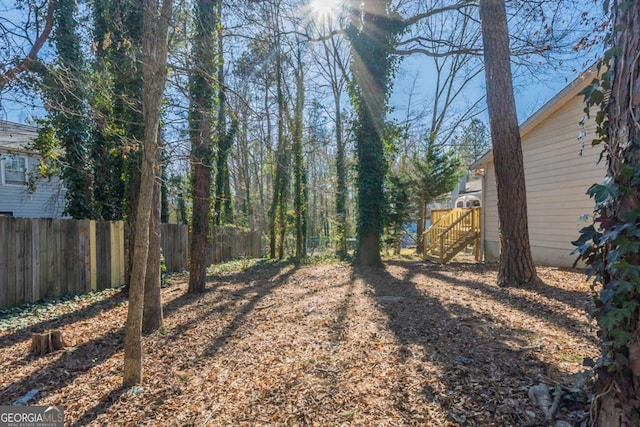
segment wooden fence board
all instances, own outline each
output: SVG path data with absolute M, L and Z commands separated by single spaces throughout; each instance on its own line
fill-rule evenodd
M 17 238 L 16 227 L 16 218 L 8 218 L 7 240 L 6 244 L 9 249 L 9 253 L 8 272 L 7 276 L 8 280 L 7 301 L 7 306 L 12 306 L 16 305 L 16 289 L 15 285 L 17 264 L 16 259 L 16 242 Z
M 15 247 L 14 247 L 16 259 L 15 276 L 15 305 L 19 305 L 24 304 L 25 292 L 24 293 L 25 283 L 24 277 L 25 273 L 25 218 L 16 218 L 15 225 Z
M 62 295 L 66 294 L 70 291 L 68 287 L 69 281 L 69 276 L 68 278 L 70 260 L 72 256 L 72 252 L 68 246 L 67 235 L 68 237 L 68 230 L 67 232 L 69 222 L 57 219 L 53 221 L 58 224 L 56 229 L 57 237 L 57 241 L 59 245 L 59 253 L 61 255 L 56 257 L 57 268 L 60 279 L 56 291 L 56 295 Z
M 117 287 L 125 284 L 125 262 L 124 249 L 125 245 L 124 236 L 124 223 L 121 221 L 115 221 L 110 223 L 110 239 L 111 267 L 111 287 Z
M 40 272 L 41 266 L 40 255 L 40 221 L 32 221 L 32 237 L 31 246 L 32 264 L 31 287 L 31 301 L 37 301 L 41 299 L 40 294 Z
M 78 262 L 80 269 L 80 276 L 79 281 L 81 285 L 79 292 L 86 293 L 91 291 L 91 256 L 90 233 L 90 225 L 92 221 L 88 220 L 81 220 L 80 222 L 78 239 L 79 243 Z
M 261 230 L 255 230 L 251 231 L 239 227 L 231 226 L 223 226 L 221 227 L 212 227 L 211 246 L 208 261 L 212 264 L 218 263 L 240 258 L 256 258 L 262 256 L 261 243 Z
M 64 276 L 62 264 L 67 255 L 64 250 L 63 238 L 63 234 L 61 230 L 62 224 L 62 220 L 58 219 L 53 219 L 53 233 L 56 251 L 53 260 L 55 274 L 54 277 L 54 289 L 53 296 L 63 295 L 63 285 L 66 281 L 66 277 Z
M 47 276 L 46 287 L 44 298 L 52 298 L 57 295 L 56 283 L 59 278 L 57 269 L 56 254 L 60 255 L 57 242 L 58 237 L 55 231 L 56 227 L 55 220 L 51 219 L 46 222 L 47 232 L 44 241 L 43 241 L 46 253 L 46 261 L 45 268 Z
M 109 223 L 96 223 L 96 246 L 97 268 L 97 290 L 103 290 L 109 287 L 111 283 L 111 265 L 110 240 L 108 235 L 109 229 Z
M 8 221 L 8 217 L 0 216 L 0 293 L 0 307 L 4 307 L 8 306 L 7 300 L 9 283 L 8 276 L 8 263 L 10 247 L 8 243 L 9 236 L 8 229 L 9 228 Z
M 52 231 L 53 227 L 52 223 L 53 219 L 45 219 L 40 222 L 40 238 L 39 242 L 40 262 L 40 298 L 47 298 L 53 294 L 52 285 L 52 280 L 53 258 L 55 249 Z
M 161 242 L 162 252 L 168 273 L 181 272 L 188 269 L 188 226 L 180 224 L 161 224 Z
M 66 293 L 79 293 L 81 284 L 79 281 L 80 277 L 79 272 L 79 261 L 78 257 L 79 245 L 79 221 L 65 221 L 66 230 L 65 235 L 65 239 L 68 253 L 65 264 L 67 279 L 67 288 Z
M 97 291 L 97 256 L 96 221 L 90 221 L 89 226 L 89 231 L 90 247 L 89 251 L 90 263 L 90 287 L 91 291 Z
M 32 288 L 31 282 L 32 278 L 33 265 L 32 242 L 33 237 L 32 232 L 32 226 L 33 222 L 28 220 L 24 220 L 23 227 L 23 245 L 22 252 L 23 256 L 22 283 L 23 281 L 22 290 L 22 295 L 21 293 L 22 300 L 21 305 L 26 302 L 33 301 Z

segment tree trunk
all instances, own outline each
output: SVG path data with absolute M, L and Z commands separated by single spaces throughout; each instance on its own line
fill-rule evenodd
M 161 231 L 160 227 L 161 223 L 161 202 L 162 184 L 160 178 L 156 179 L 153 197 L 153 206 L 150 219 L 149 240 L 149 254 L 147 262 L 147 269 L 144 290 L 144 303 L 142 333 L 147 334 L 157 331 L 163 327 L 163 313 L 161 293 Z M 157 177 L 160 174 L 158 165 L 156 168 Z
M 509 39 L 504 0 L 480 0 L 480 14 L 484 46 L 485 70 L 488 109 L 493 147 L 498 199 L 498 209 L 501 238 L 501 248 L 498 279 L 498 286 L 508 286 L 529 285 L 538 279 L 531 254 L 529 239 L 526 194 L 522 149 L 517 119 L 510 66 Z
M 345 142 L 343 139 L 342 124 L 342 118 L 340 100 L 340 93 L 334 90 L 334 97 L 336 121 L 335 133 L 336 137 L 336 168 L 337 178 L 336 201 L 337 229 L 337 256 L 342 257 L 347 257 L 347 238 L 348 234 L 347 223 L 347 211 L 346 207 L 347 197 L 346 155 Z
M 230 179 L 228 167 L 228 158 L 238 126 L 235 116 L 232 121 L 231 129 L 227 130 L 226 122 L 227 108 L 223 53 L 223 39 L 222 32 L 218 28 L 217 41 L 217 48 L 219 53 L 219 57 L 217 62 L 218 72 L 218 112 L 216 128 L 218 147 L 216 165 L 215 197 L 214 208 L 214 224 L 217 226 L 233 222 L 233 214 L 231 197 L 230 192 Z M 218 22 L 221 20 L 222 6 L 222 1 L 218 0 L 217 5 Z
M 214 106 L 214 83 L 212 79 L 216 72 L 215 52 L 216 48 L 215 33 L 217 25 L 216 8 L 212 1 L 205 0 L 199 0 L 195 7 L 196 25 L 192 51 L 194 66 L 194 71 L 191 77 L 191 105 L 190 118 L 192 150 L 191 155 L 193 182 L 192 233 L 191 238 L 188 293 L 199 293 L 204 291 L 206 283 L 207 256 L 210 230 L 211 192 L 211 180 L 213 155 L 212 126 L 212 113 Z
M 381 267 L 383 265 L 380 254 L 380 236 L 376 233 L 370 233 L 361 236 L 358 248 L 358 256 L 354 261 L 354 265 L 363 266 Z
M 137 206 L 135 240 L 130 284 L 128 314 L 125 329 L 123 387 L 129 387 L 142 382 L 142 366 L 143 350 L 141 341 L 145 280 L 149 250 L 150 217 L 153 206 L 153 197 L 156 180 L 157 143 L 159 134 L 162 101 L 167 70 L 168 27 L 172 9 L 172 0 L 164 0 L 159 14 L 158 5 L 152 1 L 144 1 L 139 4 L 143 9 L 143 19 L 144 35 L 142 47 L 143 89 L 143 100 L 144 136 L 142 154 L 140 193 Z
M 608 128 L 604 129 L 609 140 L 606 148 L 608 163 L 607 175 L 619 190 L 619 196 L 613 198 L 612 202 L 604 201 L 602 210 L 597 211 L 595 220 L 600 224 L 602 233 L 614 233 L 622 238 L 610 240 L 598 262 L 606 267 L 602 275 L 604 288 L 596 302 L 598 309 L 594 315 L 600 327 L 598 334 L 603 340 L 602 366 L 596 369 L 597 378 L 594 393 L 597 397 L 593 403 L 594 425 L 598 427 L 628 427 L 640 425 L 640 294 L 638 290 L 637 269 L 640 264 L 640 256 L 635 249 L 628 249 L 638 244 L 638 210 L 640 206 L 640 186 L 636 183 L 640 168 L 640 125 L 638 120 L 640 107 L 640 1 L 620 0 L 611 4 L 613 28 L 613 51 L 619 49 L 608 66 L 611 73 L 611 92 L 607 109 Z M 628 334 L 623 343 L 615 344 L 622 333 Z M 634 287 L 632 291 L 625 290 L 631 283 Z M 626 312 L 622 318 L 613 312 L 621 313 Z
M 417 217 L 416 219 L 417 223 L 416 246 L 416 254 L 424 254 L 424 236 L 423 234 L 425 230 L 426 212 L 426 206 L 424 203 L 420 203 L 418 207 Z
M 210 200 L 211 172 L 210 159 L 212 154 L 209 147 L 202 146 L 198 147 L 194 146 L 194 151 L 199 150 L 204 154 L 198 155 L 195 151 L 192 155 L 194 163 L 193 172 L 194 179 L 193 186 L 192 231 L 190 253 L 189 282 L 188 293 L 199 293 L 204 291 L 206 283 L 207 256 L 208 250 L 210 230 L 210 209 L 211 205 Z M 207 136 L 203 135 L 208 131 L 202 130 L 198 139 L 206 140 Z
M 401 28 L 388 14 L 389 1 L 375 0 L 364 2 L 352 0 L 351 12 L 352 21 L 348 30 L 352 48 L 352 74 L 357 86 L 352 88 L 352 99 L 356 100 L 354 106 L 358 118 L 355 132 L 358 161 L 358 232 L 359 242 L 358 253 L 353 263 L 366 266 L 382 266 L 379 249 L 385 203 L 384 192 L 385 159 L 382 138 L 385 126 L 388 96 L 393 68 L 391 49 Z
M 303 137 L 304 93 L 304 79 L 303 64 L 300 50 L 298 50 L 297 61 L 298 67 L 296 85 L 297 89 L 295 110 L 294 115 L 293 155 L 294 161 L 294 200 L 295 220 L 296 242 L 295 256 L 298 261 L 306 256 L 306 237 L 307 233 L 306 226 L 307 206 L 306 187 L 307 183 L 306 168 L 303 150 Z
M 276 86 L 278 110 L 278 116 L 277 131 L 278 137 L 276 153 L 276 170 L 273 188 L 273 198 L 270 213 L 270 250 L 271 258 L 283 259 L 285 252 L 285 241 L 287 217 L 287 201 L 286 196 L 288 192 L 290 183 L 289 177 L 290 171 L 290 153 L 289 144 L 285 135 L 286 110 L 287 108 L 283 84 L 284 77 L 282 68 L 283 62 L 281 51 L 279 28 L 275 27 L 276 48 L 275 56 L 276 60 Z

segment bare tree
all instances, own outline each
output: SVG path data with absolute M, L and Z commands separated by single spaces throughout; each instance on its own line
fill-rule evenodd
M 141 341 L 145 282 L 149 252 L 149 236 L 154 190 L 156 183 L 156 164 L 158 156 L 158 141 L 160 128 L 161 108 L 167 72 L 168 30 L 172 12 L 173 0 L 139 0 L 138 6 L 143 8 L 143 35 L 141 64 L 143 72 L 143 105 L 144 139 L 142 143 L 142 154 L 140 192 L 136 214 L 136 226 L 134 240 L 133 266 L 131 274 L 127 322 L 125 329 L 123 386 L 129 387 L 142 382 L 142 369 L 143 349 Z
M 161 329 L 164 323 L 161 293 L 161 226 L 161 211 L 162 207 L 161 198 L 162 187 L 161 176 L 161 151 L 159 148 L 156 165 L 152 206 L 152 210 L 150 216 L 149 239 L 149 250 L 144 289 L 144 302 L 142 332 L 148 334 Z
M 319 74 L 327 81 L 330 88 L 334 104 L 335 137 L 336 149 L 336 200 L 337 244 L 336 252 L 340 256 L 347 256 L 347 237 L 349 233 L 347 217 L 347 160 L 346 145 L 347 141 L 344 130 L 344 117 L 342 109 L 342 99 L 349 81 L 348 65 L 350 61 L 350 53 L 345 43 L 344 38 L 339 35 L 333 35 L 329 37 L 320 37 L 322 48 L 319 52 L 315 51 L 316 55 L 316 63 L 319 69 Z M 326 27 L 330 32 L 334 21 L 327 17 Z

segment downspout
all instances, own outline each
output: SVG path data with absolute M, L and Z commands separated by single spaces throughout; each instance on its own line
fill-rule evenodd
M 486 218 L 486 169 L 481 169 L 473 172 L 477 175 L 480 175 L 481 179 L 481 189 L 482 193 L 481 200 L 481 225 L 480 248 L 480 262 L 485 262 L 485 240 Z

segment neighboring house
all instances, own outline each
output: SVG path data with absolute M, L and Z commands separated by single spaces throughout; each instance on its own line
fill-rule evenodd
M 450 209 L 456 207 L 464 207 L 479 206 L 479 204 L 474 204 L 475 201 L 480 201 L 482 197 L 482 183 L 480 177 L 472 175 L 468 177 L 466 173 L 460 180 L 458 184 L 454 190 L 448 193 L 443 194 L 438 197 L 428 205 L 428 210 Z M 467 204 L 470 206 L 458 206 L 459 202 L 463 204 Z
M 50 217 L 61 217 L 64 209 L 64 187 L 60 179 L 56 178 L 48 179 L 41 179 L 36 182 L 35 191 L 30 192 L 28 187 L 29 175 L 38 165 L 38 155 L 25 148 L 37 137 L 37 127 L 14 123 L 0 120 L 0 215 L 37 218 Z
M 594 138 L 595 123 L 585 118 L 583 96 L 577 94 L 592 82 L 596 72 L 588 70 L 549 101 L 520 126 L 526 183 L 529 232 L 532 254 L 535 264 L 553 266 L 571 266 L 577 257 L 571 253 L 575 247 L 570 243 L 578 238 L 580 229 L 590 223 L 584 221 L 585 216 L 592 216 L 594 203 L 586 193 L 590 186 L 601 181 L 605 174 L 605 162 L 597 163 L 603 147 L 599 146 L 592 147 L 591 142 Z M 500 240 L 494 162 L 490 151 L 470 167 L 483 176 L 482 217 L 482 245 L 485 260 L 490 262 L 499 260 Z

